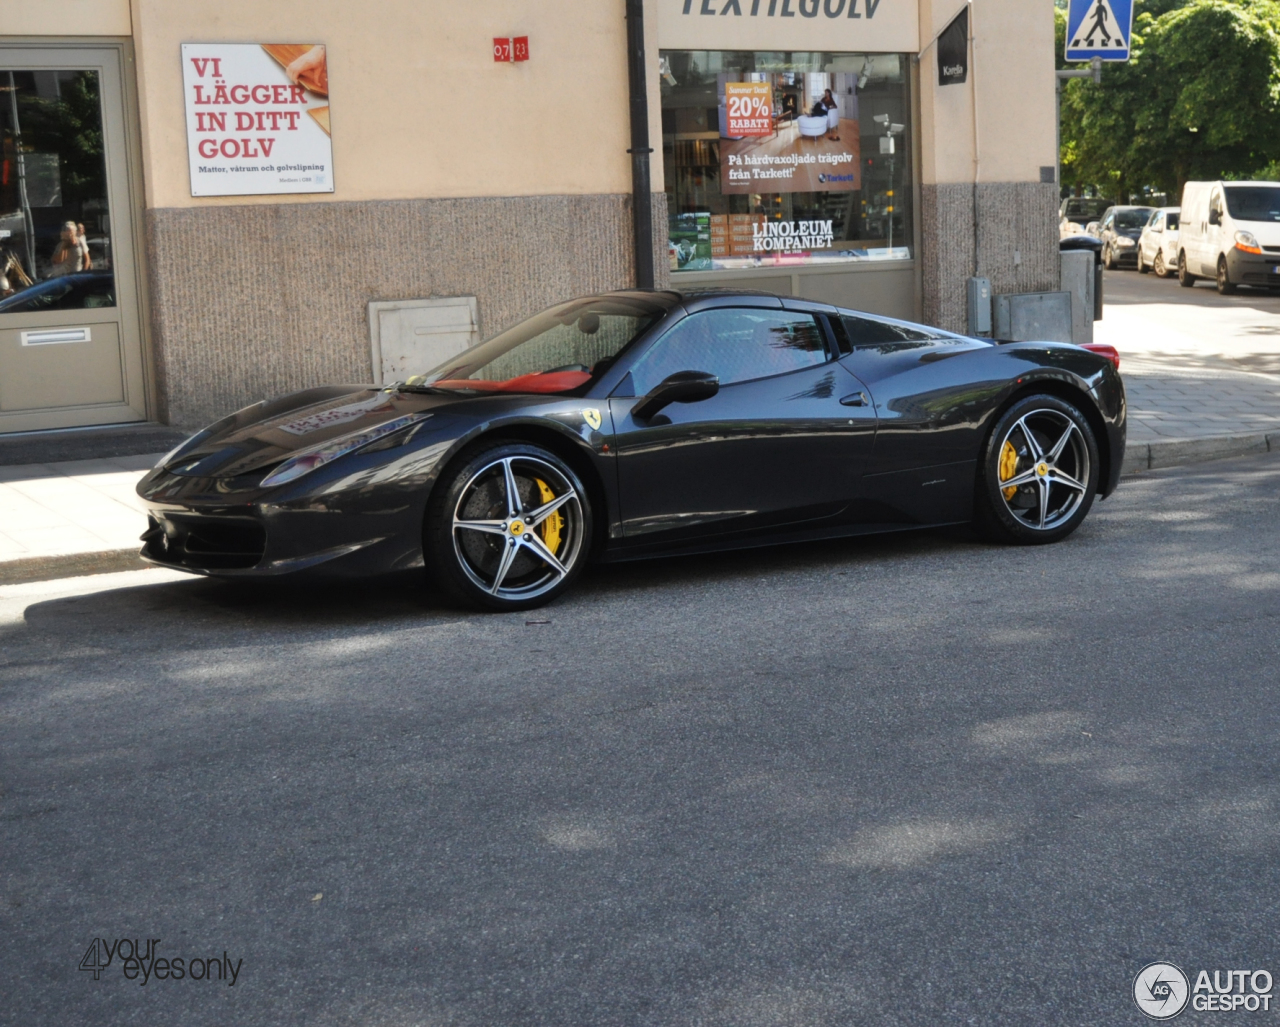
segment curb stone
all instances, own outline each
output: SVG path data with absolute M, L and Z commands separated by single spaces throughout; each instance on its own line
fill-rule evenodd
M 32 557 L 0 562 L 0 585 L 15 584 L 69 577 L 110 573 L 145 569 L 151 566 L 141 559 L 138 547 L 127 549 Z
M 1280 433 L 1249 433 L 1140 443 L 1128 446 L 1122 468 L 1122 476 L 1134 476 L 1144 471 L 1280 450 Z M 124 549 L 0 561 L 0 585 L 23 583 L 69 577 L 145 569 L 151 566 L 141 559 L 137 548 Z
M 1194 438 L 1161 440 L 1147 443 L 1131 444 L 1127 447 L 1121 475 L 1133 475 L 1145 470 L 1181 466 L 1219 459 L 1269 452 L 1280 446 L 1280 433 L 1244 433 Z

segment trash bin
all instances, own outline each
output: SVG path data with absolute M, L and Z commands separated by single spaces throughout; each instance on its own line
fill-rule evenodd
M 1061 239 L 1059 244 L 1060 252 L 1073 251 L 1092 251 L 1095 257 L 1094 274 L 1094 322 L 1103 318 L 1103 284 L 1102 241 L 1096 237 L 1085 234 L 1076 234 Z

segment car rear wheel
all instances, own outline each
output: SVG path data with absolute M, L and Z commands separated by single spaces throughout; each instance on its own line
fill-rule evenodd
M 1228 266 L 1225 257 L 1220 256 L 1217 264 L 1216 287 L 1219 294 L 1224 295 L 1234 294 L 1237 290 L 1237 285 L 1230 281 Z
M 1167 267 L 1165 263 L 1162 250 L 1158 250 L 1153 262 L 1153 271 L 1158 277 L 1163 278 L 1167 277 L 1168 271 Z
M 1096 495 L 1100 462 L 1096 439 L 1086 417 L 1073 405 L 1051 395 L 1035 395 L 1019 401 L 1000 418 L 989 435 L 980 461 L 975 500 L 975 524 L 983 535 L 1000 543 L 1030 545 L 1056 542 L 1071 534 L 1085 518 Z
M 503 611 L 527 609 L 548 603 L 566 590 L 579 575 L 590 553 L 592 516 L 588 494 L 574 471 L 554 453 L 535 445 L 512 442 L 482 447 L 438 485 L 428 508 L 424 537 L 424 553 L 430 575 L 449 598 L 475 608 Z
M 1185 288 L 1190 288 L 1194 286 L 1197 276 L 1191 274 L 1188 270 L 1186 256 L 1185 252 L 1180 252 L 1178 260 L 1177 271 L 1179 285 Z

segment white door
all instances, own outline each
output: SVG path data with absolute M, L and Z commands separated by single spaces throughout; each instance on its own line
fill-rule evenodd
M 0 47 L 0 433 L 145 420 L 146 410 L 132 215 L 134 199 L 128 174 L 121 52 L 117 47 L 12 47 Z

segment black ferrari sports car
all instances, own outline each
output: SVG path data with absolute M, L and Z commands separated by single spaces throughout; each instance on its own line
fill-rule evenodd
M 1117 484 L 1125 446 L 1125 395 L 1114 350 L 1055 343 L 998 343 L 813 302 L 753 293 L 620 291 L 562 303 L 459 355 L 432 372 L 384 387 L 355 384 L 312 389 L 245 408 L 201 431 L 163 458 L 137 488 L 150 514 L 142 555 L 155 564 L 214 576 L 266 576 L 308 571 L 366 574 L 423 567 L 451 598 L 484 608 L 513 610 L 545 603 L 568 588 L 589 560 L 619 560 L 969 522 L 998 542 L 1036 544 L 1064 539 Z

